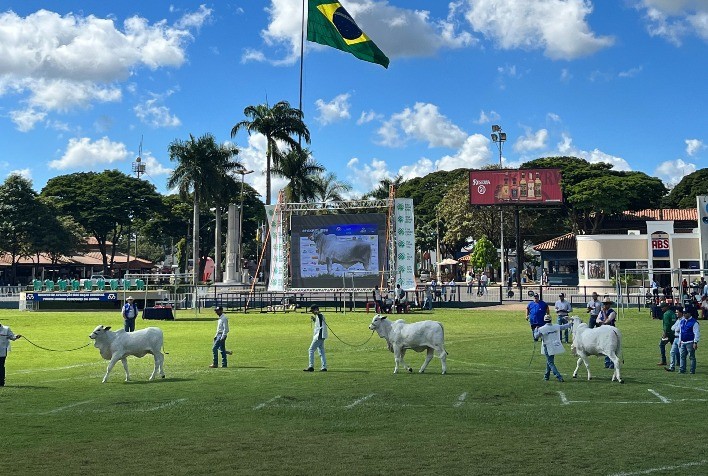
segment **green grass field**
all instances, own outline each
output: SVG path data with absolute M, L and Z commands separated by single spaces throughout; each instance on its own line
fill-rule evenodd
M 101 384 L 106 365 L 93 346 L 71 352 L 47 352 L 19 339 L 7 359 L 7 386 L 0 389 L 0 452 L 3 456 L 1 474 L 361 474 L 586 475 L 708 473 L 708 458 L 705 446 L 708 424 L 708 359 L 700 347 L 697 375 L 669 374 L 657 365 L 660 322 L 632 310 L 618 323 L 624 335 L 624 385 L 612 382 L 600 359 L 592 358 L 593 381 L 588 382 L 582 367 L 578 379 L 570 378 L 575 362 L 569 352 L 557 357 L 557 365 L 567 382 L 542 381 L 545 359 L 537 354 L 529 366 L 533 342 L 522 312 L 491 308 L 484 310 L 445 310 L 407 315 L 408 320 L 437 319 L 445 324 L 449 374 L 440 376 L 440 361 L 434 358 L 425 374 L 393 374 L 393 357 L 377 334 L 362 347 L 346 346 L 331 334 L 326 343 L 330 372 L 304 373 L 312 326 L 308 314 L 229 314 L 231 330 L 227 346 L 234 352 L 227 369 L 209 369 L 215 322 L 207 311 L 203 318 L 172 321 L 138 321 L 138 328 L 154 325 L 164 329 L 167 379 L 148 382 L 153 358 L 129 359 L 132 381 L 125 384 L 122 366 L 116 365 L 107 384 Z M 122 326 L 119 313 L 25 313 L 0 310 L 0 322 L 45 348 L 65 349 L 84 345 L 96 324 Z M 372 334 L 367 328 L 373 314 L 325 312 L 331 330 L 347 343 L 361 344 Z M 424 355 L 408 351 L 407 362 L 417 370 Z

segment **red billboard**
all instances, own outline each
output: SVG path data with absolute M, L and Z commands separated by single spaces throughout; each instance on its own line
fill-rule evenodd
M 563 200 L 560 184 L 561 176 L 560 169 L 509 169 L 505 170 L 471 170 L 469 180 L 470 202 L 473 205 L 559 205 Z

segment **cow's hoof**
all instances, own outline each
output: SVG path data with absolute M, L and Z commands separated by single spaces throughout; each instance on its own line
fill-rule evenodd
M 621 380 L 618 380 L 620 384 L 624 384 L 625 382 L 626 381 L 619 379 Z
M 572 377 L 573 378 L 577 378 L 577 375 L 574 374 Z
M 412 368 L 408 368 L 408 372 L 411 373 L 413 372 L 413 369 Z
M 167 377 L 164 375 L 162 375 L 161 378 L 163 378 L 163 379 Z

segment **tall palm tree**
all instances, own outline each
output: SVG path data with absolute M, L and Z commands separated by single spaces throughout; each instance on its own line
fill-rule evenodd
M 300 143 L 292 137 L 297 135 L 303 138 L 306 143 L 310 144 L 310 133 L 303 120 L 303 114 L 301 110 L 291 107 L 287 101 L 280 101 L 271 108 L 267 103 L 255 106 L 249 106 L 244 109 L 244 114 L 248 119 L 238 123 L 231 129 L 231 138 L 235 137 L 239 130 L 244 129 L 250 134 L 259 133 L 265 136 L 267 141 L 266 162 L 266 205 L 271 204 L 271 168 L 280 157 L 278 142 L 283 142 L 291 149 L 300 149 Z
M 351 191 L 352 187 L 349 183 L 337 180 L 336 174 L 332 172 L 318 175 L 315 180 L 317 181 L 321 192 L 316 196 L 316 200 L 322 202 L 337 201 L 341 201 L 344 199 L 343 194 Z
M 194 209 L 192 226 L 193 252 L 193 277 L 194 283 L 198 282 L 200 266 L 199 255 L 199 234 L 200 226 L 199 221 L 200 205 L 209 195 L 209 188 L 221 180 L 225 171 L 237 168 L 240 164 L 230 160 L 238 151 L 232 146 L 218 144 L 212 134 L 206 134 L 196 139 L 190 134 L 189 141 L 174 140 L 168 147 L 170 161 L 174 161 L 178 164 L 168 178 L 167 187 L 176 188 L 183 199 L 192 196 Z
M 308 149 L 291 149 L 284 155 L 279 158 L 278 163 L 273 166 L 272 173 L 289 180 L 286 186 L 286 196 L 288 201 L 293 202 L 302 202 L 313 201 L 321 192 L 317 177 L 325 170 L 323 166 L 312 160 Z
M 403 181 L 403 178 L 400 174 L 392 179 L 386 178 L 381 180 L 375 189 L 370 192 L 365 194 L 363 198 L 378 199 L 385 199 L 389 198 L 389 194 L 390 186 L 393 185 L 396 189 L 400 186 Z

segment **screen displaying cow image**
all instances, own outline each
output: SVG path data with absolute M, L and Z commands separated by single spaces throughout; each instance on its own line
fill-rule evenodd
M 291 242 L 292 288 L 368 288 L 379 284 L 380 271 L 384 270 L 386 262 L 385 242 L 386 236 L 386 216 L 382 214 L 341 214 L 339 215 L 304 216 L 292 216 L 291 221 Z

